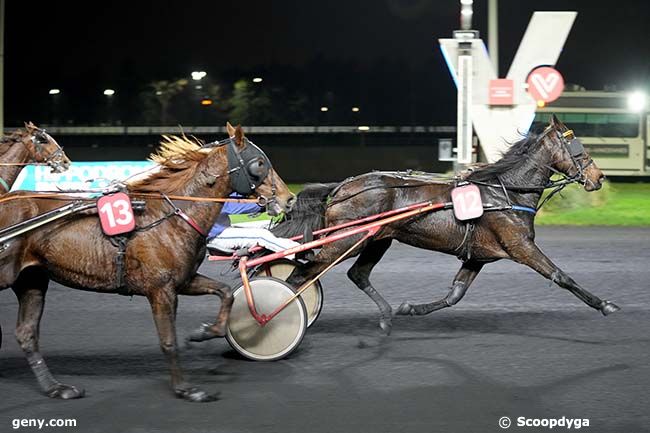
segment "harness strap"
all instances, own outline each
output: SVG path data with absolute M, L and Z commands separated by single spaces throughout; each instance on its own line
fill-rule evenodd
M 500 177 L 501 176 L 498 176 L 496 177 L 504 193 L 504 194 L 507 204 L 511 206 L 512 204 L 507 190 L 503 182 Z
M 532 213 L 534 216 L 537 212 L 537 210 L 533 208 L 524 206 L 512 205 L 511 204 L 511 208 L 512 210 L 521 211 Z
M 181 209 L 172 202 L 166 194 L 162 194 L 163 198 L 172 206 L 174 210 L 174 214 L 180 217 L 189 225 L 202 236 L 207 238 L 208 234 L 204 232 L 202 228 L 197 224 L 195 220 L 188 215 Z
M 460 244 L 453 250 L 458 252 L 457 257 L 462 260 L 471 260 L 471 252 L 473 236 L 475 229 L 475 225 L 472 221 L 465 224 L 465 233 L 463 238 Z
M 203 231 L 198 225 L 195 220 L 185 213 L 179 208 L 175 208 L 175 214 L 179 216 L 186 222 L 196 231 L 202 236 L 207 238 L 208 234 Z

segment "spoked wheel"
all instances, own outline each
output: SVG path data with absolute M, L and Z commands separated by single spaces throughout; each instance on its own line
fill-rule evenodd
M 306 331 L 307 325 L 307 316 L 305 307 L 302 299 L 298 297 L 276 316 L 263 326 L 256 321 L 249 310 L 243 285 L 233 292 L 234 299 L 227 330 L 226 338 L 232 347 L 239 353 L 247 358 L 258 361 L 271 361 L 280 359 L 290 354 L 300 343 Z M 269 315 L 296 293 L 286 282 L 279 279 L 270 277 L 258 277 L 250 280 L 250 284 L 257 312 L 261 314 Z
M 323 306 L 323 289 L 319 280 L 308 287 L 301 295 L 303 301 L 307 310 L 308 323 L 306 327 L 309 327 L 316 321 L 320 314 Z M 288 259 L 280 259 L 272 262 L 263 264 L 255 270 L 254 276 L 266 276 L 278 278 L 284 281 L 288 278 L 296 267 L 297 263 Z

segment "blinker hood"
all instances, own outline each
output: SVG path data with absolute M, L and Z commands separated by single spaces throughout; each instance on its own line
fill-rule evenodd
M 563 133 L 558 133 L 566 145 L 569 152 L 572 157 L 576 157 L 582 155 L 585 151 L 584 147 L 582 143 L 575 135 L 573 130 L 569 129 Z
M 239 194 L 246 196 L 251 195 L 266 179 L 272 166 L 270 161 L 263 151 L 251 142 L 244 138 L 246 145 L 241 151 L 238 150 L 233 139 L 228 142 L 227 153 L 230 181 L 232 189 Z
M 584 147 L 582 143 L 579 139 L 574 137 L 574 138 L 568 141 L 567 144 L 567 148 L 570 154 L 574 157 L 582 155 L 585 151 Z

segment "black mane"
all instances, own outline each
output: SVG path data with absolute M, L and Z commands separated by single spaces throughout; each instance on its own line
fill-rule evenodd
M 514 143 L 503 155 L 501 159 L 494 163 L 477 168 L 465 178 L 478 181 L 485 181 L 493 179 L 513 169 L 518 167 L 528 159 L 541 143 L 540 139 L 542 135 L 531 132 L 520 140 Z

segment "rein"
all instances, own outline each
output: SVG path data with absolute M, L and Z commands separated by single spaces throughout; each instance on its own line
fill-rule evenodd
M 11 162 L 9 163 L 0 163 L 0 166 L 29 166 L 27 165 L 41 166 L 50 165 L 47 163 L 37 163 L 39 162 L 25 163 Z
M 32 198 L 56 200 L 60 200 L 64 201 L 71 200 L 95 201 L 98 197 L 70 197 L 69 194 L 88 193 L 98 193 L 95 191 L 80 191 L 76 190 L 74 191 L 46 192 L 42 193 L 9 196 L 7 197 L 0 197 L 0 203 L 25 198 Z M 224 203 L 228 202 L 243 203 L 260 203 L 261 199 L 218 198 L 169 195 L 167 197 L 173 200 L 200 202 L 211 202 Z M 146 197 L 156 199 L 164 199 L 163 194 L 153 193 L 129 193 L 129 195 L 140 197 Z

